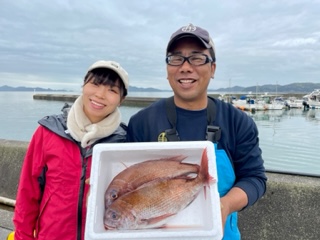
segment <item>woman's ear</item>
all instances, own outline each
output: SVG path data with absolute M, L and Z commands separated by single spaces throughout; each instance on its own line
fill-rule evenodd
M 119 104 L 118 105 L 119 108 L 120 106 L 124 101 L 126 97 L 122 97 L 122 99 L 121 99 Z

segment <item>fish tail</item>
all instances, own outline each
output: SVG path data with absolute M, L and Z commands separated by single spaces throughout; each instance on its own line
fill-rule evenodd
M 209 187 L 210 189 L 210 184 L 211 184 L 216 181 L 215 180 L 209 173 L 209 169 L 208 165 L 209 161 L 207 153 L 207 149 L 206 147 L 203 151 L 201 161 L 200 167 L 199 176 L 204 184 L 204 193 L 206 198 L 206 187 Z

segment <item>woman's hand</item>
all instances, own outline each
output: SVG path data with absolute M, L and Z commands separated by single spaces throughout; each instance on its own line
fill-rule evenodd
M 87 208 L 89 193 L 90 195 L 90 178 L 88 178 L 85 180 L 85 184 L 88 184 L 88 192 L 86 198 L 86 206 Z

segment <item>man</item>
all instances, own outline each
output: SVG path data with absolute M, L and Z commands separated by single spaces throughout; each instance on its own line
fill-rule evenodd
M 224 239 L 240 239 L 240 233 L 237 226 L 237 212 L 253 204 L 262 197 L 266 190 L 266 181 L 265 170 L 259 146 L 258 131 L 254 121 L 243 112 L 237 109 L 232 105 L 207 96 L 207 91 L 210 79 L 214 77 L 216 66 L 215 50 L 213 42 L 207 31 L 191 24 L 177 30 L 171 37 L 167 47 L 166 55 L 167 71 L 167 78 L 174 93 L 173 98 L 159 100 L 131 117 L 128 126 L 127 140 L 133 142 L 164 141 L 194 141 L 209 140 L 213 142 L 215 146 L 218 175 L 218 189 L 221 199 L 221 211 L 224 234 Z

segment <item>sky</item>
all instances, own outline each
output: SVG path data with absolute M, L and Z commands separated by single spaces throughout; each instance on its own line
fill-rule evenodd
M 190 23 L 208 30 L 215 44 L 217 63 L 215 78 L 210 81 L 209 90 L 235 86 L 245 87 L 268 84 L 283 85 L 300 82 L 320 82 L 320 0 L 269 0 L 265 1 L 249 0 L 124 0 L 113 1 L 109 0 L 56 0 L 52 1 L 34 0 L 0 0 L 0 85 L 36 87 L 71 90 L 77 91 L 81 89 L 82 82 L 89 66 L 97 60 L 115 60 L 129 73 L 130 86 L 146 88 L 150 87 L 166 90 L 171 89 L 166 77 L 165 50 L 171 34 L 181 27 Z

